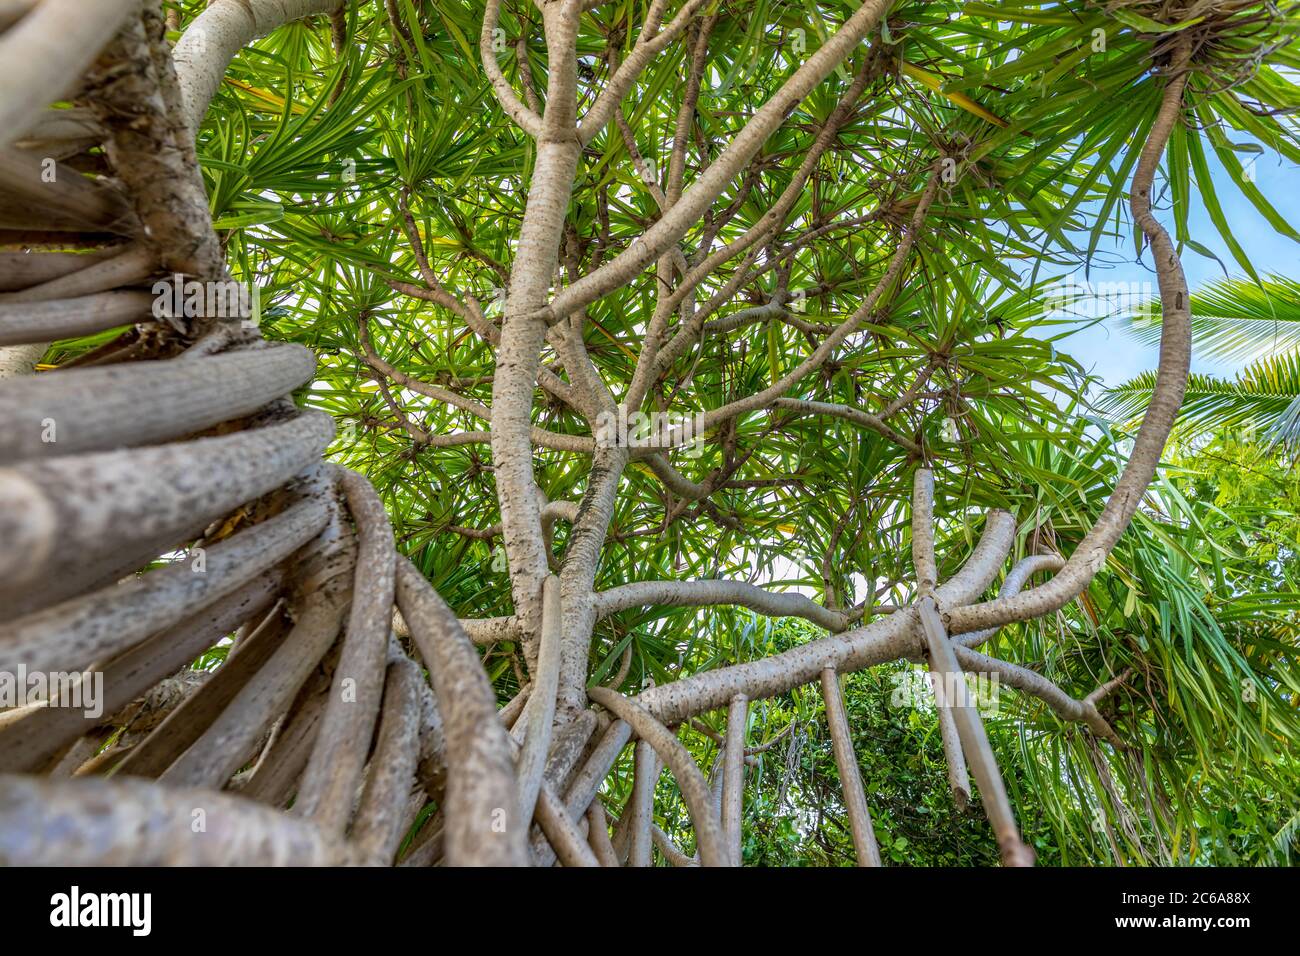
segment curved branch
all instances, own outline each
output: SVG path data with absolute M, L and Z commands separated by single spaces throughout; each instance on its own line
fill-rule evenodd
M 515 776 L 509 739 L 498 717 L 495 697 L 473 646 L 446 605 L 409 560 L 398 560 L 396 601 L 429 670 L 444 721 L 449 779 L 444 803 L 446 856 L 451 865 L 527 865 L 527 826 L 518 813 Z
M 392 530 L 382 503 L 369 481 L 355 472 L 339 468 L 336 474 L 357 528 L 358 550 L 352 599 L 341 654 L 319 730 L 294 803 L 294 813 L 315 820 L 326 832 L 342 837 L 349 819 L 385 694 L 385 664 L 395 589 L 396 555 Z
M 682 33 L 698 11 L 704 4 L 706 0 L 688 0 L 674 20 L 660 32 L 639 38 L 628 58 L 619 66 L 579 125 L 579 137 L 585 146 L 605 127 L 613 116 L 618 106 L 637 78 L 653 58 Z
M 633 582 L 595 594 L 595 605 L 598 619 L 637 606 L 662 606 L 697 607 L 715 605 L 739 605 L 769 616 L 798 617 L 809 620 L 833 632 L 844 630 L 851 623 L 848 615 L 825 608 L 801 594 L 772 592 L 746 582 L 704 579 L 689 581 L 674 580 Z
M 1058 573 L 1049 582 L 1015 596 L 953 610 L 944 616 L 950 633 L 961 633 L 1042 616 L 1063 606 L 1085 591 L 1127 528 L 1153 478 L 1183 399 L 1191 356 L 1189 293 L 1180 258 L 1167 232 L 1151 212 L 1151 199 L 1154 177 L 1167 142 L 1182 113 L 1190 46 L 1189 34 L 1183 33 L 1178 41 L 1159 112 L 1141 152 L 1132 183 L 1130 202 L 1131 214 L 1150 244 L 1160 292 L 1162 327 L 1158 369 L 1155 386 L 1129 458 L 1097 521 Z
M 1031 555 L 1018 562 L 1007 575 L 999 591 L 998 598 L 1005 598 L 1020 592 L 1031 577 L 1037 572 L 1047 570 L 1056 571 L 1065 565 L 1065 559 L 1057 555 Z M 998 632 L 999 626 L 952 636 L 954 643 L 970 648 L 975 648 L 992 638 Z
M 594 687 L 587 690 L 591 699 L 627 723 L 643 741 L 650 744 L 672 771 L 692 817 L 703 863 L 707 866 L 728 866 L 731 858 L 723 836 L 721 822 L 707 783 L 689 753 L 673 734 L 638 703 L 606 688 Z
M 743 693 L 755 700 L 773 696 L 818 679 L 823 668 L 832 667 L 841 674 L 897 659 L 917 657 L 922 649 L 916 612 L 909 607 L 862 627 L 810 642 L 763 659 L 701 673 L 646 690 L 636 700 L 658 719 L 671 725 L 725 705 L 735 694 Z M 1016 522 L 1010 514 L 1002 511 L 990 512 L 978 544 L 964 567 L 935 591 L 940 605 L 957 606 L 970 601 L 990 584 L 1013 544 Z
M 307 16 L 331 13 L 347 0 L 213 0 L 193 21 L 172 50 L 188 125 L 192 131 L 198 129 L 231 61 L 249 43 L 283 25 Z
M 963 670 L 969 673 L 996 675 L 999 681 L 1042 700 L 1063 720 L 1084 723 L 1097 736 L 1108 741 L 1118 748 L 1124 747 L 1123 742 L 1098 711 L 1096 704 L 1127 679 L 1127 674 L 1121 675 L 1080 700 L 1073 698 L 1056 684 L 1037 672 L 1022 666 L 990 657 L 964 646 L 954 644 L 954 650 Z
M 496 40 L 502 0 L 487 0 L 479 42 L 479 50 L 484 69 L 499 103 L 508 115 L 535 140 L 542 135 L 544 122 L 541 116 L 522 102 L 505 76 L 496 60 L 496 52 L 493 47 Z

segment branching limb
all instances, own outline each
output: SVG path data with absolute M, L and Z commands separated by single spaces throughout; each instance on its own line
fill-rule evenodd
M 535 139 L 542 135 L 543 119 L 535 110 L 531 109 L 522 102 L 505 76 L 496 60 L 501 0 L 487 0 L 479 42 L 479 49 L 484 71 L 502 108 L 519 126 Z
M 1056 555 L 1032 555 L 1023 559 L 1014 566 L 1005 578 L 998 595 L 999 599 L 1009 597 L 1020 592 L 1032 576 L 1040 571 L 1058 571 L 1065 563 L 1065 559 Z M 954 643 L 970 648 L 978 647 L 993 637 L 1000 628 L 995 627 L 982 630 L 969 632 L 952 637 Z
M 417 393 L 471 413 L 481 419 L 490 422 L 493 414 L 488 406 L 450 390 L 421 380 L 409 375 L 382 359 L 374 349 L 367 318 L 363 316 L 359 317 L 360 336 L 365 364 L 376 373 L 387 377 L 400 386 Z M 529 436 L 535 445 L 556 450 L 590 454 L 594 447 L 594 440 L 587 436 L 567 435 L 532 425 Z M 453 436 L 435 436 L 413 423 L 400 409 L 388 388 L 380 381 L 381 394 L 412 437 L 423 444 L 436 446 L 439 439 L 447 439 Z M 470 433 L 481 436 L 473 440 L 488 440 L 488 433 Z M 468 438 L 455 443 L 469 443 Z
M 867 0 L 841 28 L 806 61 L 759 110 L 706 171 L 683 193 L 680 201 L 638 240 L 611 260 L 566 289 L 551 303 L 551 313 L 556 316 L 568 315 L 629 281 L 680 239 L 691 227 L 783 121 L 788 114 L 811 90 L 822 82 L 876 24 L 888 5 L 887 0 Z
M 1061 569 L 1048 583 L 1012 597 L 952 610 L 946 616 L 947 627 L 956 634 L 1042 616 L 1060 608 L 1083 592 L 1100 569 L 1130 522 L 1152 480 L 1182 402 L 1190 366 L 1191 342 L 1188 286 L 1178 253 L 1166 230 L 1153 215 L 1151 206 L 1154 177 L 1172 130 L 1181 121 L 1191 39 L 1185 32 L 1177 42 L 1160 108 L 1138 160 L 1130 195 L 1131 214 L 1150 244 L 1160 292 L 1162 327 L 1156 383 L 1128 461 L 1097 521 Z
M 745 582 L 717 580 L 679 581 L 678 580 L 633 582 L 595 594 L 596 617 L 602 618 L 632 607 L 653 606 L 697 607 L 715 605 L 739 605 L 770 616 L 787 616 L 805 618 L 833 632 L 842 631 L 850 625 L 850 615 L 828 609 L 799 594 L 772 592 Z
M 768 406 L 804 377 L 823 366 L 845 338 L 861 324 L 875 307 L 877 302 L 899 277 L 918 236 L 929 207 L 938 191 L 942 164 L 935 163 L 930 178 L 918 201 L 909 225 L 884 274 L 858 308 L 806 359 L 772 385 L 759 392 L 709 411 L 703 417 L 703 426 L 705 430 L 750 411 Z
M 1081 700 L 1075 699 L 1047 678 L 1028 668 L 987 656 L 969 648 L 955 644 L 956 656 L 963 669 L 970 673 L 996 675 L 1000 682 L 1043 700 L 1061 720 L 1082 722 L 1098 737 L 1107 741 L 1122 749 L 1125 745 L 1096 708 L 1098 703 L 1126 681 L 1130 673 L 1126 672 L 1098 688 Z
M 608 123 L 636 79 L 655 56 L 663 50 L 685 30 L 706 0 L 688 0 L 676 17 L 661 31 L 657 31 L 653 23 L 647 22 L 647 32 L 641 35 L 627 59 L 619 66 L 578 126 L 582 144 L 587 145 Z
M 720 818 L 713 804 L 708 785 L 689 753 L 672 733 L 636 702 L 606 688 L 593 687 L 588 692 L 592 700 L 629 724 L 643 741 L 649 743 L 672 771 L 691 815 L 704 866 L 727 866 L 730 862 L 730 855 L 724 842 Z
M 737 693 L 745 693 L 752 701 L 773 696 L 818 679 L 823 668 L 832 667 L 838 672 L 858 670 L 891 660 L 918 657 L 923 647 L 916 611 L 908 607 L 865 626 L 813 641 L 763 659 L 693 675 L 644 691 L 636 699 L 658 719 L 672 724 L 723 706 Z M 984 591 L 997 574 L 1013 543 L 1016 521 L 1009 513 L 995 510 L 988 515 L 979 542 L 963 568 L 935 591 L 940 606 L 962 606 Z

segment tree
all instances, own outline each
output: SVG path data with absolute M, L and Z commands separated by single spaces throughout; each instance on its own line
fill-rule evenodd
M 2 386 L 0 416 L 16 423 L 1 477 L 10 618 L 0 625 L 0 668 L 81 669 L 106 660 L 114 712 L 237 628 L 233 652 L 142 740 L 35 706 L 0 728 L 0 767 L 25 772 L 81 766 L 88 751 L 112 779 L 72 783 L 5 777 L 0 825 L 48 835 L 55 813 L 115 832 L 144 808 L 148 837 L 111 860 L 205 860 L 182 815 L 194 798 L 125 777 L 239 792 L 211 803 L 232 834 L 218 859 L 325 860 L 611 863 L 652 861 L 740 863 L 748 725 L 767 700 L 820 692 L 858 860 L 881 854 L 869 812 L 879 785 L 862 779 L 842 675 L 913 659 L 927 662 L 953 799 L 980 798 L 1004 864 L 1033 862 L 1014 814 L 1054 795 L 1032 762 L 1005 773 L 965 678 L 976 674 L 1015 690 L 1090 767 L 1112 857 L 1181 859 L 1181 848 L 1154 848 L 1170 818 L 1225 791 L 1212 765 L 1195 787 L 1166 791 L 1209 751 L 1200 707 L 1209 699 L 1240 757 L 1261 767 L 1296 730 L 1284 656 L 1252 664 L 1181 576 L 1200 560 L 1155 474 L 1188 380 L 1191 318 L 1179 251 L 1190 204 L 1206 194 L 1202 133 L 1217 151 L 1227 128 L 1296 151 L 1289 19 L 1263 3 L 1065 3 L 1006 10 L 969 4 L 582 3 L 448 5 L 291 0 L 168 4 L 182 30 L 171 50 L 158 3 L 105 2 L 70 28 L 67 2 L 4 6 L 0 241 L 65 250 L 5 257 L 0 345 L 60 339 L 41 356 L 55 370 Z M 1160 369 L 1128 454 L 1076 414 L 1084 383 L 1075 364 L 1033 334 L 1054 268 L 1090 258 L 1126 199 L 1138 250 L 1157 272 L 1162 306 Z M 736 608 L 816 625 L 785 645 L 745 641 Z M 678 736 L 725 711 L 711 782 Z M 258 287 L 257 305 L 215 316 L 212 299 L 237 281 Z M 655 789 L 666 765 L 692 825 L 674 828 Z M 40 853 L 72 860 L 92 842 L 50 837 Z M 113 588 L 108 583 L 181 546 L 185 555 Z M 1172 238 L 1152 209 L 1166 185 L 1175 207 Z M 1150 608 L 1165 619 L 1160 646 L 1142 645 Z M 1123 807 L 1148 798 L 1154 838 Z M 48 110 L 48 89 L 71 86 L 71 109 Z M 753 584 L 776 576 L 817 596 Z
M 1189 428 L 1211 431 L 1226 424 L 1257 432 L 1270 441 L 1293 441 L 1300 432 L 1300 358 L 1296 351 L 1296 333 L 1300 319 L 1300 285 L 1283 277 L 1272 276 L 1258 284 L 1240 279 L 1214 283 L 1191 298 L 1194 344 L 1200 354 L 1229 361 L 1250 360 L 1233 381 L 1205 374 L 1191 376 L 1182 417 Z M 1115 388 L 1107 397 L 1107 409 L 1119 417 L 1138 414 L 1150 396 L 1151 377 L 1144 374 Z M 1141 339 L 1151 341 L 1151 329 L 1139 321 L 1133 329 Z

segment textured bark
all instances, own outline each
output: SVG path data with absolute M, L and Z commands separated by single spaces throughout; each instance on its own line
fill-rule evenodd
M 917 593 L 922 596 L 931 594 L 938 583 L 934 538 L 934 485 L 932 472 L 926 468 L 918 468 L 914 476 L 914 488 L 912 500 L 912 561 L 916 577 Z
M 748 699 L 743 695 L 736 695 L 729 704 L 722 771 L 723 781 L 721 823 L 733 866 L 743 866 L 742 833 L 744 781 L 744 757 L 748 708 Z
M 567 867 L 597 867 L 601 864 L 588 844 L 584 833 L 568 814 L 563 802 L 549 785 L 544 783 L 540 791 L 537 803 L 537 819 L 561 863 Z
M 190 360 L 177 359 L 73 370 L 28 381 L 0 382 L 0 418 L 9 426 L 0 436 L 0 463 L 148 445 L 189 435 L 211 426 L 248 415 L 309 380 L 316 366 L 312 352 L 298 345 L 279 345 L 249 352 L 236 352 Z M 312 416 L 318 426 L 322 424 L 319 415 Z
M 264 613 L 276 599 L 282 576 L 273 572 L 256 579 L 225 598 L 112 660 L 103 670 L 104 699 L 102 705 L 105 714 L 114 714 L 163 679 L 183 668 L 241 624 Z M 83 710 L 62 706 L 38 708 L 21 721 L 0 727 L 0 769 L 6 772 L 35 771 L 70 742 L 93 729 L 97 719 L 85 717 Z
M 59 781 L 4 775 L 0 779 L 0 866 L 40 866 L 55 860 L 70 866 L 319 866 L 353 863 L 350 849 L 323 836 L 317 829 L 254 802 L 205 790 L 160 788 L 141 781 L 123 779 Z M 195 830 L 201 819 L 203 830 Z
M 444 720 L 449 778 L 444 805 L 447 861 L 454 865 L 527 865 L 527 823 L 518 813 L 516 787 L 508 738 L 497 716 L 494 696 L 473 647 L 454 616 L 418 571 L 407 561 L 398 561 L 396 600 L 429 671 Z
M 204 607 L 231 594 L 296 551 L 323 527 L 327 515 L 319 503 L 309 500 L 282 514 L 244 531 L 208 549 L 205 570 L 197 574 L 188 561 L 174 563 L 118 585 L 83 596 L 0 626 L 0 670 L 16 672 L 20 665 L 30 671 L 80 670 L 132 647 Z
M 596 593 L 594 600 L 597 619 L 629 608 L 649 606 L 679 606 L 694 607 L 726 604 L 746 607 L 768 616 L 788 616 L 804 618 L 831 631 L 843 631 L 850 623 L 847 615 L 826 608 L 799 594 L 774 592 L 746 583 L 712 579 L 693 581 L 674 580 L 634 582 Z
M 670 731 L 637 702 L 607 689 L 598 687 L 588 690 L 592 700 L 609 710 L 632 727 L 642 741 L 651 745 L 673 774 L 690 813 L 703 863 L 707 866 L 726 866 L 731 864 L 731 856 L 724 842 L 720 818 L 709 791 L 708 785 L 689 753 Z
M 1004 864 L 1011 866 L 1030 866 L 1033 861 L 1033 853 L 1021 840 L 1007 794 L 981 719 L 975 705 L 971 702 L 961 669 L 932 597 L 926 595 L 918 603 L 917 608 L 931 661 L 937 676 L 943 679 L 946 690 L 937 703 L 950 709 L 962 746 L 962 751 L 976 780 L 984 807 L 996 835 Z M 952 690 L 953 700 L 947 698 L 947 688 Z
M 562 642 L 562 615 L 559 579 L 552 574 L 545 580 L 543 592 L 543 622 L 538 666 L 533 679 L 533 690 L 521 720 L 523 742 L 517 763 L 518 799 L 521 818 L 527 820 L 532 817 L 545 770 L 547 755 L 550 750 L 560 672 Z
M 0 149 L 19 138 L 33 126 L 49 102 L 62 98 L 74 87 L 77 79 L 132 12 L 139 9 L 139 0 L 97 0 L 92 5 L 80 0 L 43 0 L 31 14 L 17 21 L 16 25 L 0 36 L 0 132 Z
M 240 691 L 274 653 L 289 632 L 291 624 L 277 608 L 231 652 L 227 659 L 208 682 L 175 711 L 143 742 L 128 755 L 117 769 L 119 775 L 158 777 L 196 740 L 210 727 Z
M 618 867 L 620 863 L 610 840 L 607 817 L 603 804 L 597 800 L 592 802 L 587 814 L 588 826 L 588 841 L 601 867 Z
M 565 793 L 565 805 L 571 817 L 575 819 L 585 812 L 595 799 L 600 786 L 618 756 L 631 738 L 631 728 L 624 720 L 615 720 L 606 728 L 597 744 Z
M 154 297 L 148 293 L 133 291 L 115 291 L 66 300 L 50 300 L 28 305 L 6 305 L 0 299 L 0 345 L 30 344 L 88 335 L 123 325 L 150 320 Z
M 663 766 L 652 744 L 641 739 L 634 746 L 634 779 L 631 795 L 624 813 L 629 819 L 629 849 L 627 866 L 637 868 L 652 866 L 652 845 L 651 828 L 653 824 L 654 798 L 659 776 Z
M 274 734 L 253 770 L 249 771 L 246 780 L 242 771 L 232 782 L 231 787 L 247 798 L 282 809 L 295 794 L 317 738 L 330 693 L 330 680 L 320 671 L 308 681 L 291 708 L 278 723 Z
M 1005 598 L 1020 592 L 1032 576 L 1041 571 L 1058 571 L 1065 563 L 1065 559 L 1056 555 L 1031 555 L 1018 562 L 1007 575 L 998 593 L 998 598 Z M 999 628 L 994 627 L 965 633 L 951 637 L 955 644 L 973 648 L 978 646 L 995 636 Z
M 117 176 L 133 199 L 143 243 L 147 244 L 167 271 L 212 280 L 225 275 L 224 253 L 214 231 L 190 127 L 172 120 L 174 105 L 179 113 L 180 94 L 158 0 L 144 4 L 143 16 L 132 18 L 93 66 L 85 82 L 85 93 L 108 135 L 106 152 Z
M 285 424 L 232 435 L 146 449 L 72 456 L 0 469 L 0 536 L 12 545 L 0 557 L 0 599 L 40 591 L 44 584 L 89 569 L 132 544 L 168 540 L 172 547 L 190 539 L 212 521 L 285 483 L 321 453 L 333 432 L 333 421 L 323 413 L 310 412 Z M 190 555 L 184 571 L 200 583 L 206 574 L 189 571 L 194 555 Z M 151 483 L 143 483 L 139 476 L 150 475 Z
M 560 575 L 563 612 L 563 642 L 558 707 L 562 719 L 570 720 L 586 706 L 585 690 L 589 668 L 591 637 L 596 618 L 593 600 L 593 589 L 600 556 L 614 511 L 618 486 L 628 458 L 622 448 L 601 448 L 594 457 L 588 483 L 571 530 Z
M 957 810 L 964 810 L 968 806 L 971 792 L 967 765 L 952 708 L 944 697 L 943 678 L 931 662 L 929 673 L 931 678 L 938 722 L 947 769 L 948 782 Z
M 392 863 L 402 836 L 407 807 L 410 801 L 419 751 L 419 687 L 424 683 L 420 668 L 412 661 L 403 657 L 389 665 L 384 686 L 383 714 L 365 788 L 350 835 L 357 852 L 362 859 L 386 866 Z
M 57 169 L 53 182 L 46 178 L 42 158 L 11 148 L 0 150 L 0 225 L 10 228 L 18 228 L 33 221 L 39 221 L 48 229 L 72 232 L 93 231 L 130 235 L 139 228 L 131 204 L 117 186 L 106 180 L 92 178 L 69 168 Z
M 142 245 L 133 244 L 122 247 L 114 247 L 114 254 L 103 258 L 91 255 L 80 257 L 83 263 L 80 268 L 53 277 L 43 282 L 4 294 L 0 299 L 4 303 L 33 302 L 81 297 L 132 285 L 154 274 L 158 269 L 151 250 Z
M 858 867 L 880 867 L 882 863 L 852 741 L 852 735 L 844 705 L 838 677 L 832 667 L 822 670 L 820 678 L 827 719 L 853 841 Z
M 46 342 L 8 347 L 0 347 L 0 382 L 13 378 L 31 375 L 48 347 Z
M 344 832 L 361 777 L 385 689 L 385 667 L 395 589 L 396 555 L 391 527 L 382 504 L 369 483 L 355 473 L 340 468 L 338 476 L 357 526 L 358 552 L 352 600 L 340 658 L 321 728 L 294 805 L 295 813 L 315 820 L 329 834 L 340 835 Z M 394 693 L 405 694 L 404 684 Z
M 217 719 L 159 778 L 162 783 L 177 786 L 205 786 L 220 789 L 243 764 L 250 749 L 288 707 L 304 683 L 337 638 L 350 595 L 346 590 L 332 588 L 320 593 L 309 594 L 293 628 L 266 662 L 238 693 Z
M 532 468 L 530 412 L 546 327 L 545 319 L 535 313 L 543 306 L 558 259 L 558 247 L 580 151 L 576 138 L 539 142 L 535 171 L 517 247 L 493 381 L 491 439 L 504 542 L 510 572 L 512 596 L 527 641 L 535 646 L 541 632 L 541 590 L 548 566 Z M 548 109 L 548 119 L 565 108 L 559 103 Z
M 0 252 L 0 294 L 10 293 L 48 282 L 79 271 L 87 266 L 113 258 L 122 251 L 116 246 L 107 249 L 84 253 L 56 252 Z M 5 302 L 7 297 L 0 295 L 0 302 Z
M 1079 721 L 1085 723 L 1094 734 L 1118 747 L 1124 745 L 1095 706 L 1099 695 L 1092 695 L 1077 701 L 1040 674 L 1027 668 L 995 659 L 960 645 L 954 647 L 957 659 L 967 672 L 996 676 L 1001 682 L 1044 700 L 1056 715 L 1067 721 Z

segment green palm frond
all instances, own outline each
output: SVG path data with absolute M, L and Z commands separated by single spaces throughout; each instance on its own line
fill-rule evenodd
M 1248 361 L 1275 352 L 1300 346 L 1300 281 L 1271 274 L 1259 284 L 1243 279 L 1232 279 L 1213 282 L 1192 295 L 1190 301 L 1194 350 L 1198 356 L 1227 361 Z M 1136 314 L 1123 316 L 1119 321 L 1148 346 L 1158 344 L 1160 336 L 1159 307 L 1154 304 L 1136 310 Z
M 1191 429 L 1207 431 L 1223 427 L 1243 428 L 1270 440 L 1292 442 L 1300 437 L 1300 352 L 1294 351 L 1257 360 L 1232 380 L 1205 374 L 1191 374 L 1179 420 Z M 1148 371 L 1108 391 L 1100 403 L 1100 410 L 1114 420 L 1129 421 L 1139 416 L 1149 403 L 1155 381 L 1155 371 Z

